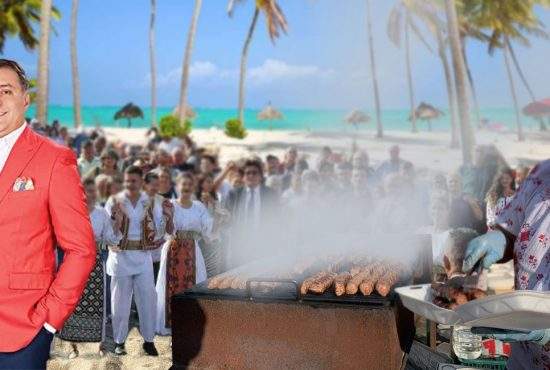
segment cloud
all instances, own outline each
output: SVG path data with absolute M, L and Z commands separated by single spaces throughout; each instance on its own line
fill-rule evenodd
M 257 67 L 254 67 L 249 70 L 248 76 L 252 83 L 260 85 L 268 84 L 276 81 L 301 78 L 320 77 L 328 76 L 332 74 L 333 70 L 324 70 L 317 66 L 311 65 L 292 65 L 280 60 L 267 59 L 263 64 Z
M 283 80 L 291 80 L 316 77 L 315 78 L 331 76 L 335 71 L 326 68 L 326 70 L 314 65 L 292 65 L 280 60 L 271 59 L 267 59 L 261 65 L 254 67 L 248 69 L 247 78 L 252 85 L 261 86 L 268 85 L 274 82 L 279 82 Z M 195 61 L 190 67 L 190 75 L 191 81 L 195 81 L 221 83 L 229 81 L 233 82 L 237 81 L 239 74 L 239 70 L 235 69 L 225 69 L 218 66 L 214 63 L 210 61 Z M 161 73 L 157 75 L 157 87 L 171 87 L 178 86 L 181 79 L 182 67 L 177 67 L 165 73 Z M 144 79 L 142 85 L 146 86 L 150 86 L 150 73 Z

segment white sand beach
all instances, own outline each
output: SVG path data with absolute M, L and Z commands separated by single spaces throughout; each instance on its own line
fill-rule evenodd
M 391 145 L 398 144 L 401 148 L 401 157 L 410 161 L 418 168 L 449 172 L 457 168 L 462 162 L 461 150 L 449 148 L 450 136 L 449 132 L 426 132 L 412 133 L 408 131 L 387 131 L 383 140 L 376 139 L 373 132 L 366 131 L 326 132 L 284 131 L 250 131 L 244 140 L 233 139 L 226 136 L 222 130 L 212 128 L 207 130 L 194 129 L 190 135 L 199 145 L 219 150 L 221 163 L 253 154 L 263 157 L 269 153 L 281 156 L 290 145 L 295 145 L 299 151 L 315 158 L 323 146 L 327 145 L 337 152 L 349 152 L 355 137 L 358 147 L 369 154 L 372 166 L 388 158 L 388 150 Z M 494 144 L 502 153 L 512 167 L 522 163 L 530 163 L 550 158 L 550 132 L 528 132 L 526 141 L 518 142 L 515 133 L 500 133 L 485 131 L 477 131 L 476 136 L 476 144 Z M 121 140 L 135 144 L 144 144 L 146 129 L 104 128 L 109 140 Z

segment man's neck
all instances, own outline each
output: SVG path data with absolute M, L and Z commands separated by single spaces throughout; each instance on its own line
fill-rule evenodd
M 0 132 L 0 139 L 5 137 L 6 136 L 7 136 L 18 129 L 23 125 L 26 123 L 23 121 L 24 122 L 19 125 L 15 127 L 8 132 L 2 133 L 4 132 Z
M 141 196 L 141 192 L 135 192 L 137 193 L 131 192 L 126 191 L 126 197 L 135 205 Z

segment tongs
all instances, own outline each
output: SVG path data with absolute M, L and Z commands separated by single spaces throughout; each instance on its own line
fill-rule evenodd
M 472 267 L 474 268 L 468 273 L 464 273 L 458 274 L 452 277 L 444 283 L 451 287 L 456 288 L 461 288 L 466 291 L 470 291 L 479 289 L 483 290 L 487 290 L 487 283 L 484 278 L 480 280 L 483 270 L 482 258 Z

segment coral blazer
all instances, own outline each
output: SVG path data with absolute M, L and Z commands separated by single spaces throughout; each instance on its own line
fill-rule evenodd
M 27 346 L 46 322 L 59 331 L 77 304 L 95 262 L 96 253 L 94 237 L 77 168 L 75 154 L 68 148 L 60 146 L 48 139 L 37 134 L 27 126 L 16 142 L 0 175 L 0 352 L 13 352 Z M 15 182 L 22 177 L 32 180 L 34 190 L 14 191 Z M 55 248 L 57 244 L 64 252 L 64 259 L 57 273 L 55 267 Z

